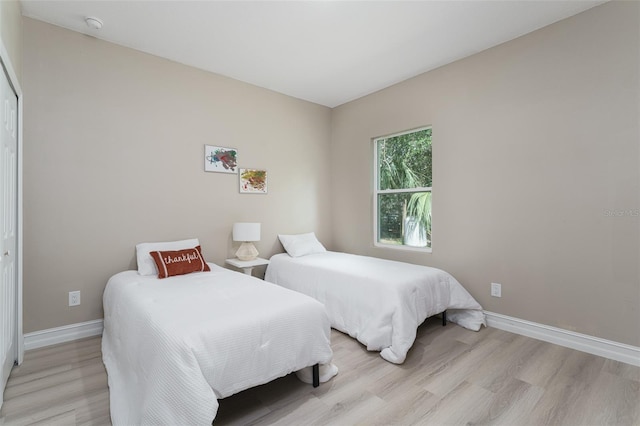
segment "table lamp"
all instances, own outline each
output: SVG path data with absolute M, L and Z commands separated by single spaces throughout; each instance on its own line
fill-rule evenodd
M 245 261 L 256 259 L 259 253 L 252 242 L 256 241 L 260 241 L 260 235 L 261 223 L 234 223 L 233 228 L 233 240 L 243 242 L 235 254 L 238 259 Z

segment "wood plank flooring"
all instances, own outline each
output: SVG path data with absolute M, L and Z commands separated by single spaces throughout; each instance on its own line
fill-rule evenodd
M 290 375 L 222 400 L 214 426 L 235 425 L 457 425 L 480 424 L 503 425 L 640 425 L 640 368 L 495 329 L 472 332 L 452 324 L 442 327 L 437 318 L 427 320 L 419 329 L 416 342 L 403 365 L 390 364 L 346 335 L 332 330 L 333 361 L 341 370 L 335 378 L 315 389 Z M 26 352 L 23 365 L 16 367 L 10 376 L 0 417 L 0 425 L 110 425 L 107 377 L 101 358 L 100 336 Z

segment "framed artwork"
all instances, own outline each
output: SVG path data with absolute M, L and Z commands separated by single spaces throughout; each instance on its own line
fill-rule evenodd
M 233 148 L 222 147 L 209 145 L 205 145 L 205 154 L 204 156 L 205 172 L 219 172 L 236 174 L 238 173 L 237 162 L 237 150 Z
M 239 173 L 240 189 L 240 193 L 248 193 L 267 194 L 267 170 L 253 169 L 241 168 Z

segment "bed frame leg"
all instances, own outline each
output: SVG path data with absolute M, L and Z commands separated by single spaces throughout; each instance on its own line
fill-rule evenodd
M 446 326 L 447 321 L 447 317 L 446 310 L 442 312 L 442 326 Z
M 313 380 L 313 386 L 314 388 L 318 387 L 320 383 L 319 376 L 319 364 L 315 364 L 312 368 Z

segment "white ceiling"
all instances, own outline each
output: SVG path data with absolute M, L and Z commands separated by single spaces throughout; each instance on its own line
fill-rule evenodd
M 150 0 L 128 1 L 72 0 L 21 0 L 23 15 L 129 47 L 319 104 L 334 107 L 438 67 L 520 36 L 605 2 L 601 0 L 539 1 L 221 1 Z M 83 22 L 86 16 L 96 16 L 104 22 L 102 30 L 92 30 Z

